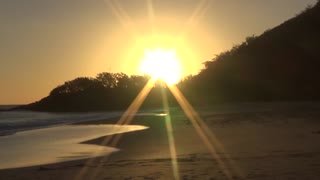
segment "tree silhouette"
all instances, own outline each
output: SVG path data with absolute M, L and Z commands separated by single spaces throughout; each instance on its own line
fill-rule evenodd
M 102 88 L 103 84 L 97 80 L 92 78 L 84 77 L 80 77 L 75 79 L 74 80 L 65 82 L 64 84 L 57 87 L 53 89 L 50 93 L 50 95 L 57 95 L 62 94 L 75 93 L 83 91 L 90 90 L 88 89 Z
M 102 83 L 104 87 L 109 88 L 115 88 L 117 86 L 117 82 L 116 75 L 114 73 L 104 72 L 103 73 L 99 73 L 96 77 L 97 80 Z
M 189 101 L 194 104 L 212 103 L 233 101 L 242 101 L 315 100 L 320 100 L 320 84 L 318 83 L 320 75 L 319 66 L 320 68 L 320 1 L 313 8 L 308 8 L 297 16 L 272 29 L 265 31 L 261 36 L 248 36 L 243 43 L 236 45 L 231 49 L 217 55 L 211 60 L 204 62 L 204 67 L 199 74 L 185 78 L 177 85 Z M 48 96 L 37 102 L 21 107 L 22 109 L 46 111 L 80 111 L 126 109 L 148 81 L 151 77 L 147 76 L 133 75 L 129 76 L 123 73 L 119 73 L 101 72 L 94 78 L 83 77 L 68 81 L 52 90 Z M 149 94 L 144 106 L 149 107 L 162 106 L 161 95 L 161 83 L 157 83 Z M 174 102 L 173 98 L 169 95 L 168 99 L 170 103 Z

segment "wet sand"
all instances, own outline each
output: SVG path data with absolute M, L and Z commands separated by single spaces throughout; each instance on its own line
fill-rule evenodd
M 218 160 L 213 158 L 197 134 L 190 122 L 182 112 L 178 110 L 171 112 L 171 116 L 173 127 L 173 134 L 175 138 L 179 173 L 181 179 L 228 179 L 224 172 L 229 171 L 232 179 L 318 179 L 320 175 L 320 103 L 272 103 L 270 104 L 242 104 L 199 108 L 201 117 L 224 147 L 225 151 L 217 151 Z M 53 179 L 65 180 L 74 179 L 173 179 L 172 169 L 167 132 L 164 117 L 146 116 L 136 116 L 131 124 L 148 126 L 150 129 L 123 134 L 116 148 L 122 149 L 108 157 L 100 157 L 89 160 L 82 160 L 23 168 L 0 170 L 0 179 L 42 179 L 46 180 Z M 114 124 L 119 119 L 110 119 L 101 121 L 88 122 L 83 124 Z M 100 144 L 105 137 L 101 137 L 83 143 Z M 227 163 L 226 157 L 230 157 L 234 164 Z M 227 167 L 221 168 L 218 162 L 222 162 Z

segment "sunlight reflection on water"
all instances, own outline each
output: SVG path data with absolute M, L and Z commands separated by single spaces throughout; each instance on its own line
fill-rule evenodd
M 23 167 L 44 164 L 81 159 L 106 155 L 116 151 L 119 149 L 103 146 L 84 144 L 78 144 L 81 142 L 103 136 L 146 129 L 147 127 L 143 126 L 133 125 L 119 126 L 121 125 L 64 125 L 55 127 L 19 132 L 13 135 L 0 137 L 0 169 Z

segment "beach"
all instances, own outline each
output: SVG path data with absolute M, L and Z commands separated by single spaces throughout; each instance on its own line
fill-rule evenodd
M 194 127 L 181 109 L 176 109 L 169 112 L 173 128 L 172 133 L 174 140 L 177 162 L 178 176 L 182 179 L 319 179 L 320 172 L 320 103 L 248 103 L 241 104 L 200 107 L 196 108 L 201 118 L 216 138 L 219 143 L 213 144 L 216 149 L 216 156 L 214 157 L 197 133 Z M 120 151 L 114 152 L 110 155 L 95 158 L 29 167 L 0 170 L 0 179 L 6 180 L 31 179 L 42 179 L 46 180 L 55 179 L 63 180 L 78 179 L 174 179 L 172 160 L 170 152 L 167 127 L 165 121 L 165 116 L 158 116 L 145 114 L 134 117 L 130 124 L 146 126 L 147 129 L 120 134 L 118 143 L 113 144 Z M 77 123 L 73 126 L 95 124 L 116 124 L 119 118 Z M 107 137 L 101 137 L 81 143 L 88 144 L 101 144 Z

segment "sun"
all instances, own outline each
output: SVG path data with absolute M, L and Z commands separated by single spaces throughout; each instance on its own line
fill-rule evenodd
M 141 72 L 145 74 L 150 75 L 152 78 L 159 79 L 163 80 L 168 85 L 172 85 L 178 83 L 181 78 L 181 67 L 179 63 L 178 59 L 174 50 L 156 49 L 152 50 L 148 49 L 145 51 L 145 55 L 141 65 Z

